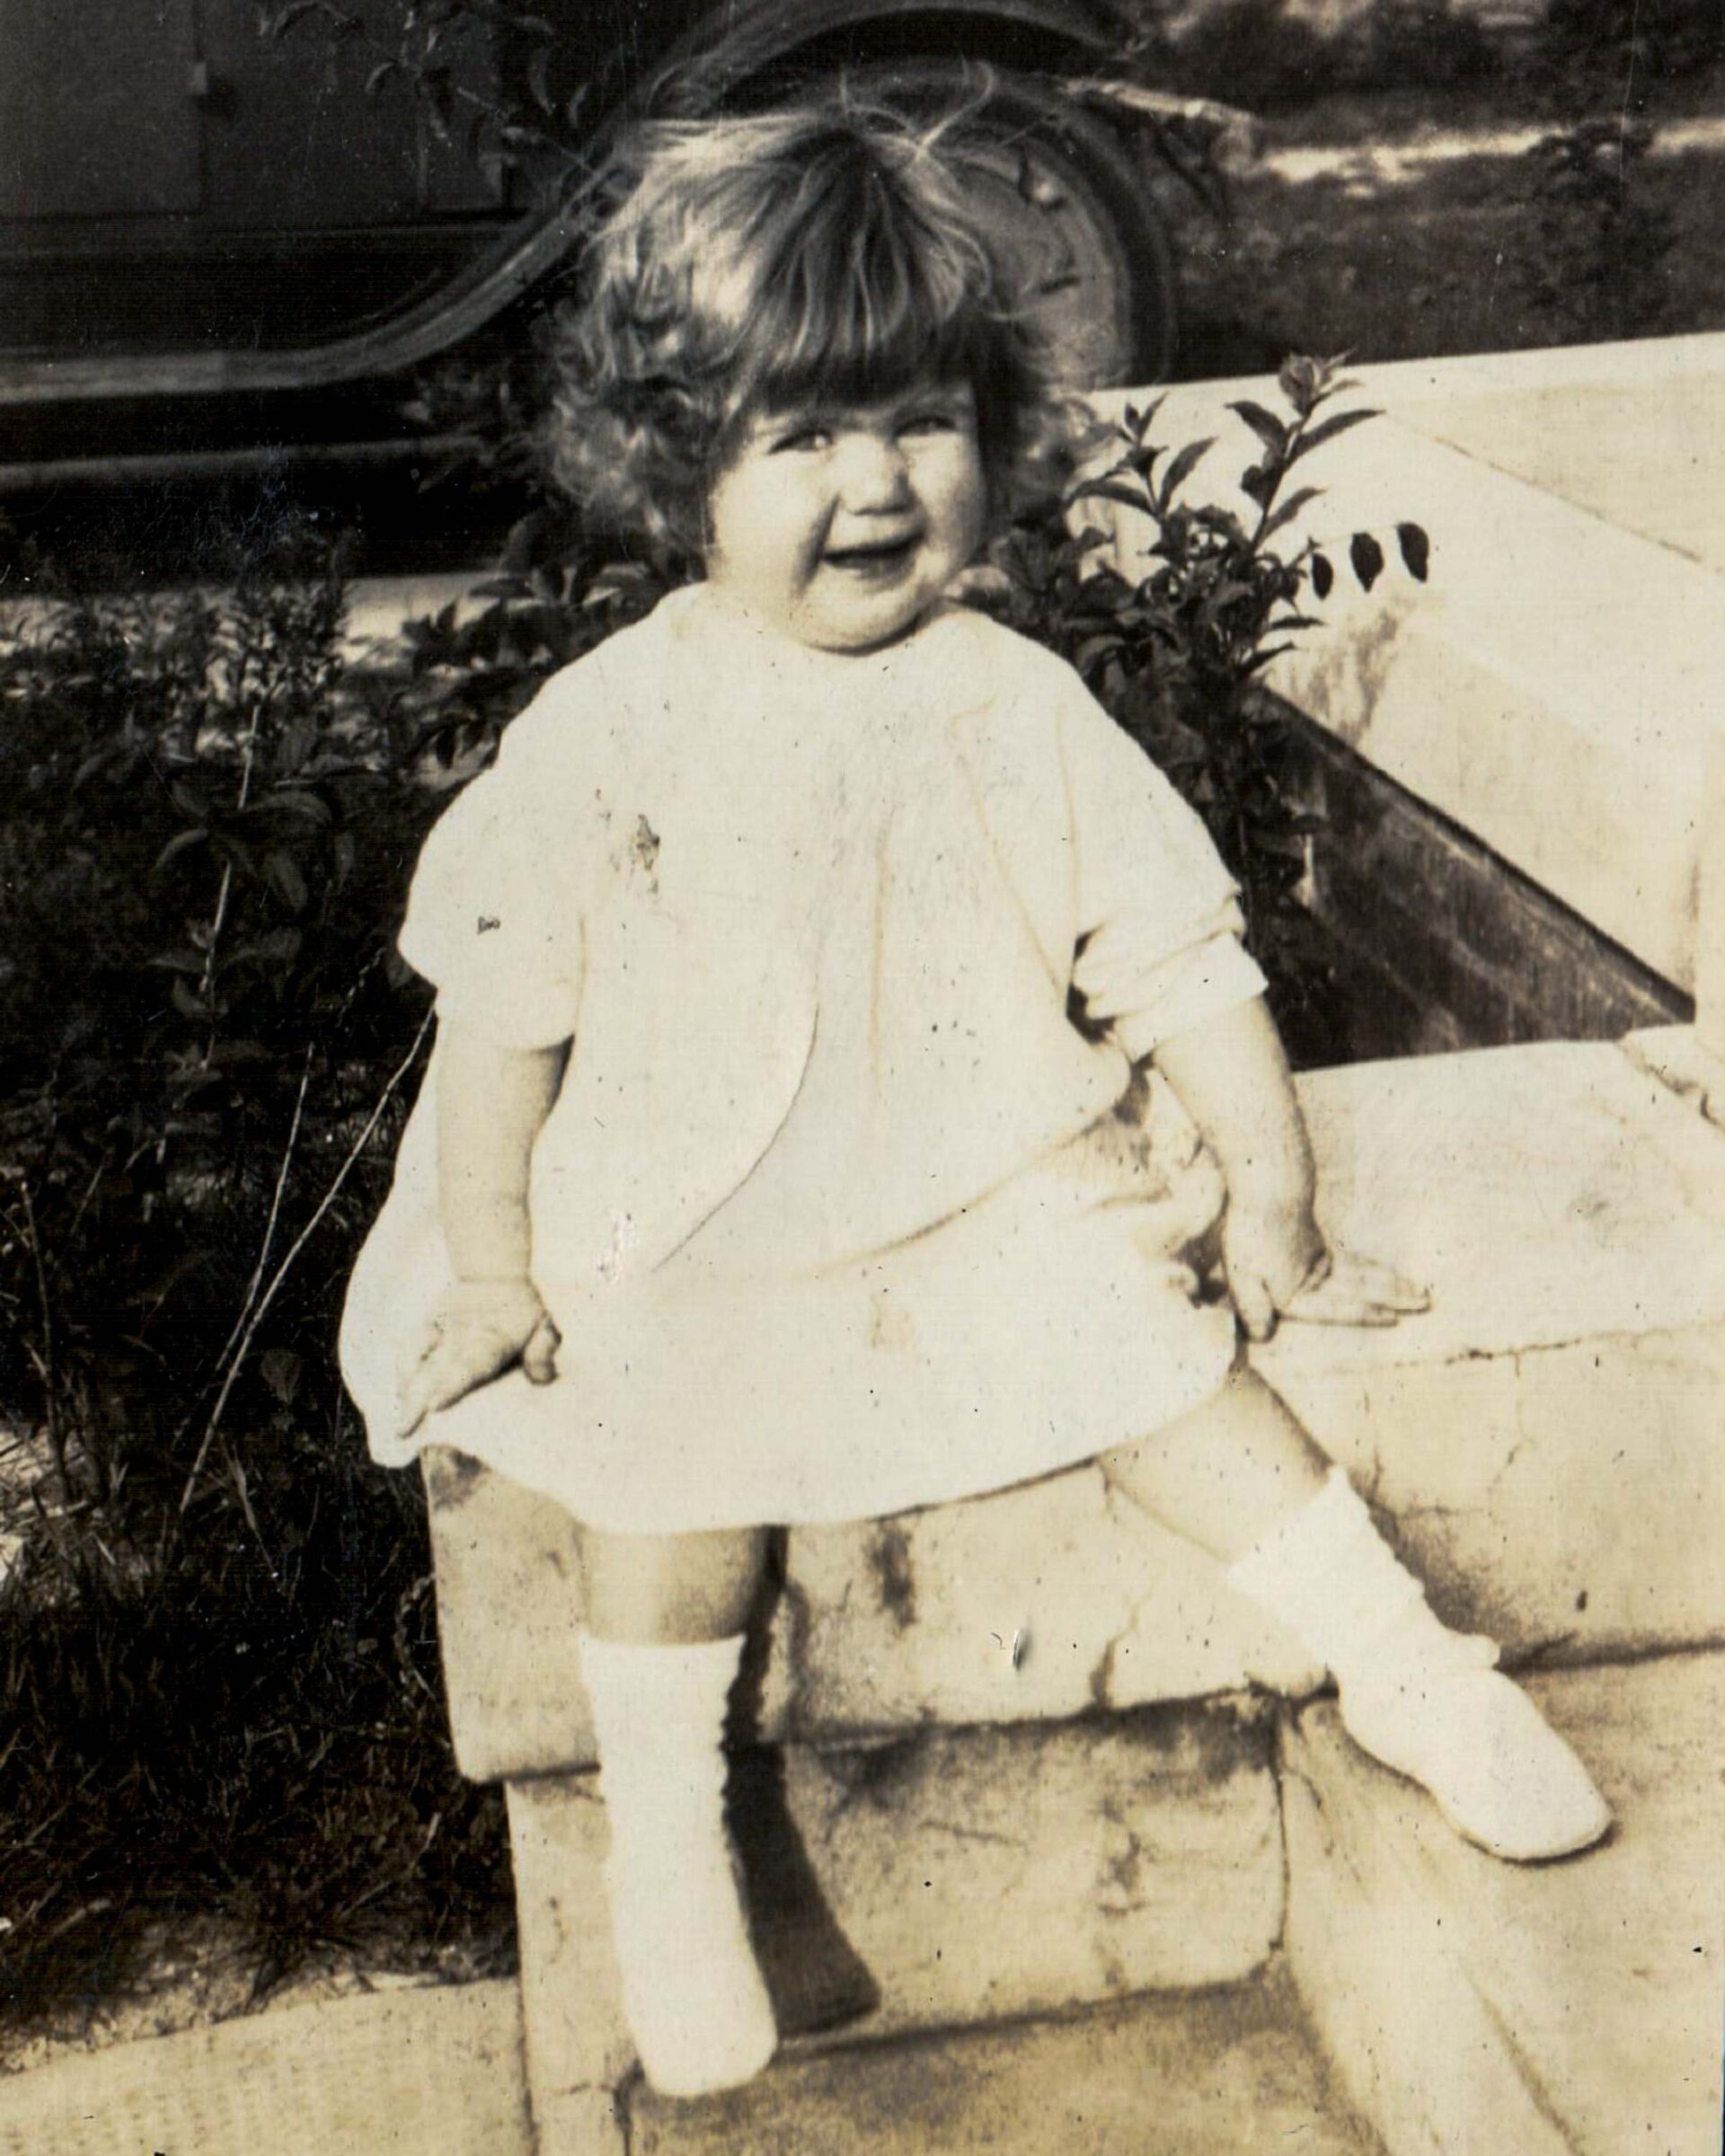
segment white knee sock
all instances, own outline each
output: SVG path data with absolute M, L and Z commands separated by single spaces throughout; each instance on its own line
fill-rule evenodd
M 1597 1841 L 1610 1825 L 1610 1812 L 1579 1760 L 1522 1692 L 1496 1670 L 1497 1647 L 1483 1636 L 1454 1634 L 1429 1610 L 1423 1589 L 1379 1535 L 1367 1508 L 1338 1469 L 1319 1494 L 1278 1526 L 1226 1573 L 1231 1585 L 1284 1622 L 1328 1666 L 1339 1683 L 1341 1720 L 1354 1740 L 1375 1758 L 1426 1787 L 1455 1829 L 1491 1853 L 1515 1861 L 1570 1854 Z
M 1321 1492 L 1276 1526 L 1256 1547 L 1230 1568 L 1226 1576 L 1234 1589 L 1274 1614 L 1329 1668 L 1340 1684 L 1382 1667 L 1385 1660 L 1425 1654 L 1477 1667 L 1496 1661 L 1496 1645 L 1479 1635 L 1457 1635 L 1443 1626 L 1428 1607 L 1423 1585 L 1403 1567 L 1380 1534 L 1368 1509 L 1340 1469 L 1333 1469 Z
M 624 2010 L 649 2081 L 664 2094 L 689 2097 L 747 2081 L 765 2066 L 778 2040 L 773 2012 L 751 1947 L 723 1810 L 725 1714 L 744 1644 L 741 1637 L 684 1645 L 648 1646 L 615 1643 L 586 1636 L 580 1642 L 581 1662 L 592 1707 L 611 1841 L 606 1874 Z

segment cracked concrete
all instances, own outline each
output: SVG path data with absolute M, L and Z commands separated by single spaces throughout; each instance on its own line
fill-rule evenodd
M 1715 1127 L 1725 1127 L 1725 1061 L 1701 1039 L 1695 1027 L 1649 1028 L 1627 1036 L 1618 1044 L 1633 1064 L 1659 1081 Z
M 1133 1993 L 1238 1982 L 1263 1966 L 1280 1933 L 1284 1879 L 1279 1815 L 1267 1727 L 1219 1709 L 1165 1707 L 1101 1722 L 941 1732 L 818 1751 L 793 1745 L 774 1757 L 774 1790 L 745 1777 L 751 1831 L 739 1836 L 763 1966 L 787 2031 L 843 2018 L 848 2041 L 1048 2013 Z M 625 2078 L 632 2054 L 618 2013 L 600 1868 L 606 1835 L 591 1775 L 518 1781 L 509 1789 L 512 1839 L 522 1915 L 523 2014 L 535 2089 L 572 2103 Z M 765 1832 L 761 1814 L 781 1802 L 781 1825 Z
M 1725 1909 L 1718 1863 L 1725 1807 L 1718 1765 L 1725 1659 L 1716 1654 L 1667 1657 L 1633 1668 L 1573 1670 L 1537 1678 L 1530 1689 L 1588 1762 L 1617 1816 L 1611 1839 L 1579 1858 L 1543 1867 L 1496 1864 L 1448 1833 L 1424 1796 L 1366 1761 L 1343 1737 L 1328 1707 L 1305 1717 L 1289 1740 L 1284 1789 L 1291 1869 L 1287 1951 L 1308 2006 L 1355 2098 L 1394 2149 L 1510 2150 L 1531 2156 L 1617 2156 L 1641 2148 L 1675 2156 L 1717 2156 L 1720 2125 L 1719 2020 L 1725 1954 Z
M 1261 1730 L 1212 1710 L 1165 1708 L 1114 1721 L 934 1732 L 893 1746 L 890 1773 L 862 1777 L 871 1798 L 859 1804 L 854 1755 L 792 1746 L 786 1754 L 789 1805 L 837 1925 L 880 1985 L 881 2007 L 858 2035 L 980 2021 L 1169 1985 L 1229 1981 L 1262 1963 L 1280 1929 L 1281 1853 L 1276 1796 Z

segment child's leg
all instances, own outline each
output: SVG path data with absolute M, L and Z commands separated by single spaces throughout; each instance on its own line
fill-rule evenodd
M 1523 1860 L 1566 1854 L 1596 1842 L 1610 1825 L 1609 1811 L 1579 1761 L 1520 1691 L 1497 1671 L 1491 1641 L 1449 1632 L 1429 1610 L 1421 1586 L 1402 1567 L 1340 1470 L 1331 1469 L 1281 1400 L 1250 1372 L 1240 1371 L 1203 1407 L 1137 1445 L 1108 1454 L 1101 1463 L 1112 1484 L 1161 1521 L 1225 1560 L 1230 1583 L 1290 1628 L 1337 1678 L 1343 1724 L 1365 1751 L 1427 1787 L 1456 1830 L 1499 1856 Z
M 758 1593 L 768 1538 L 765 1529 L 727 1530 L 669 1535 L 612 1534 L 583 1527 L 580 1541 L 588 1632 L 606 1640 L 642 1645 L 673 1645 L 729 1639 L 743 1633 Z
M 1150 1436 L 1105 1455 L 1101 1464 L 1110 1483 L 1163 1524 L 1226 1563 L 1244 1555 L 1277 1524 L 1322 1491 L 1331 1466 L 1278 1396 L 1249 1369 L 1237 1367 L 1221 1389 L 1200 1407 Z
M 689 2097 L 747 2081 L 768 2063 L 778 2039 L 772 2009 L 752 1951 L 724 1815 L 726 1713 L 760 1578 L 765 1536 L 757 1530 L 662 1537 L 604 1535 L 587 1529 L 581 1536 L 589 1630 L 581 1643 L 611 1839 L 606 1873 L 624 2007 L 648 2078 L 663 2093 Z

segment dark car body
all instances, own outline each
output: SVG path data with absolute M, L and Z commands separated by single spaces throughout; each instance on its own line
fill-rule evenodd
M 618 123 L 641 110 L 701 111 L 847 71 L 930 81 L 957 63 L 986 63 L 1020 89 L 1126 75 L 1134 22 L 1110 0 L 536 0 L 533 17 L 469 0 L 415 9 L 405 0 L 155 0 L 82 11 L 75 39 L 55 10 L 9 10 L 7 64 L 0 78 L 0 499 L 17 517 L 44 499 L 158 479 L 258 471 L 417 469 L 451 445 L 429 437 L 418 371 L 509 338 L 569 258 L 573 231 L 566 180 L 598 158 Z M 1088 168 L 1100 172 L 1127 278 L 1166 282 L 1165 252 L 1147 201 L 1137 207 L 1111 165 L 1140 117 L 1118 105 L 1101 123 L 1075 108 L 1070 126 L 1092 130 Z M 519 155 L 497 155 L 499 115 L 531 111 L 543 141 Z M 445 18 L 429 84 L 401 62 L 424 54 L 427 21 Z M 1134 356 L 1153 364 L 1165 324 L 1136 340 Z

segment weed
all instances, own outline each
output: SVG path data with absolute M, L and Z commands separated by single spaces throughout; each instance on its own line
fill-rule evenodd
M 4 1463 L 16 1542 L 0 1597 L 0 1809 L 5 1849 L 0 1998 L 37 2009 L 122 1966 L 151 1919 L 167 1910 L 239 1915 L 252 1926 L 265 1970 L 287 1966 L 312 1943 L 405 1922 L 431 1934 L 495 1930 L 502 1862 L 494 1807 L 459 1784 L 441 1726 L 423 1516 L 412 1487 L 363 1464 L 332 1367 L 335 1311 L 355 1241 L 380 1198 L 426 1020 L 424 998 L 388 952 L 408 870 L 456 760 L 435 696 L 347 664 L 339 561 L 278 561 L 223 595 L 54 602 L 0 641 L 0 1302 L 13 1348 L 0 1372 L 8 1419 L 40 1440 L 14 1446 Z

